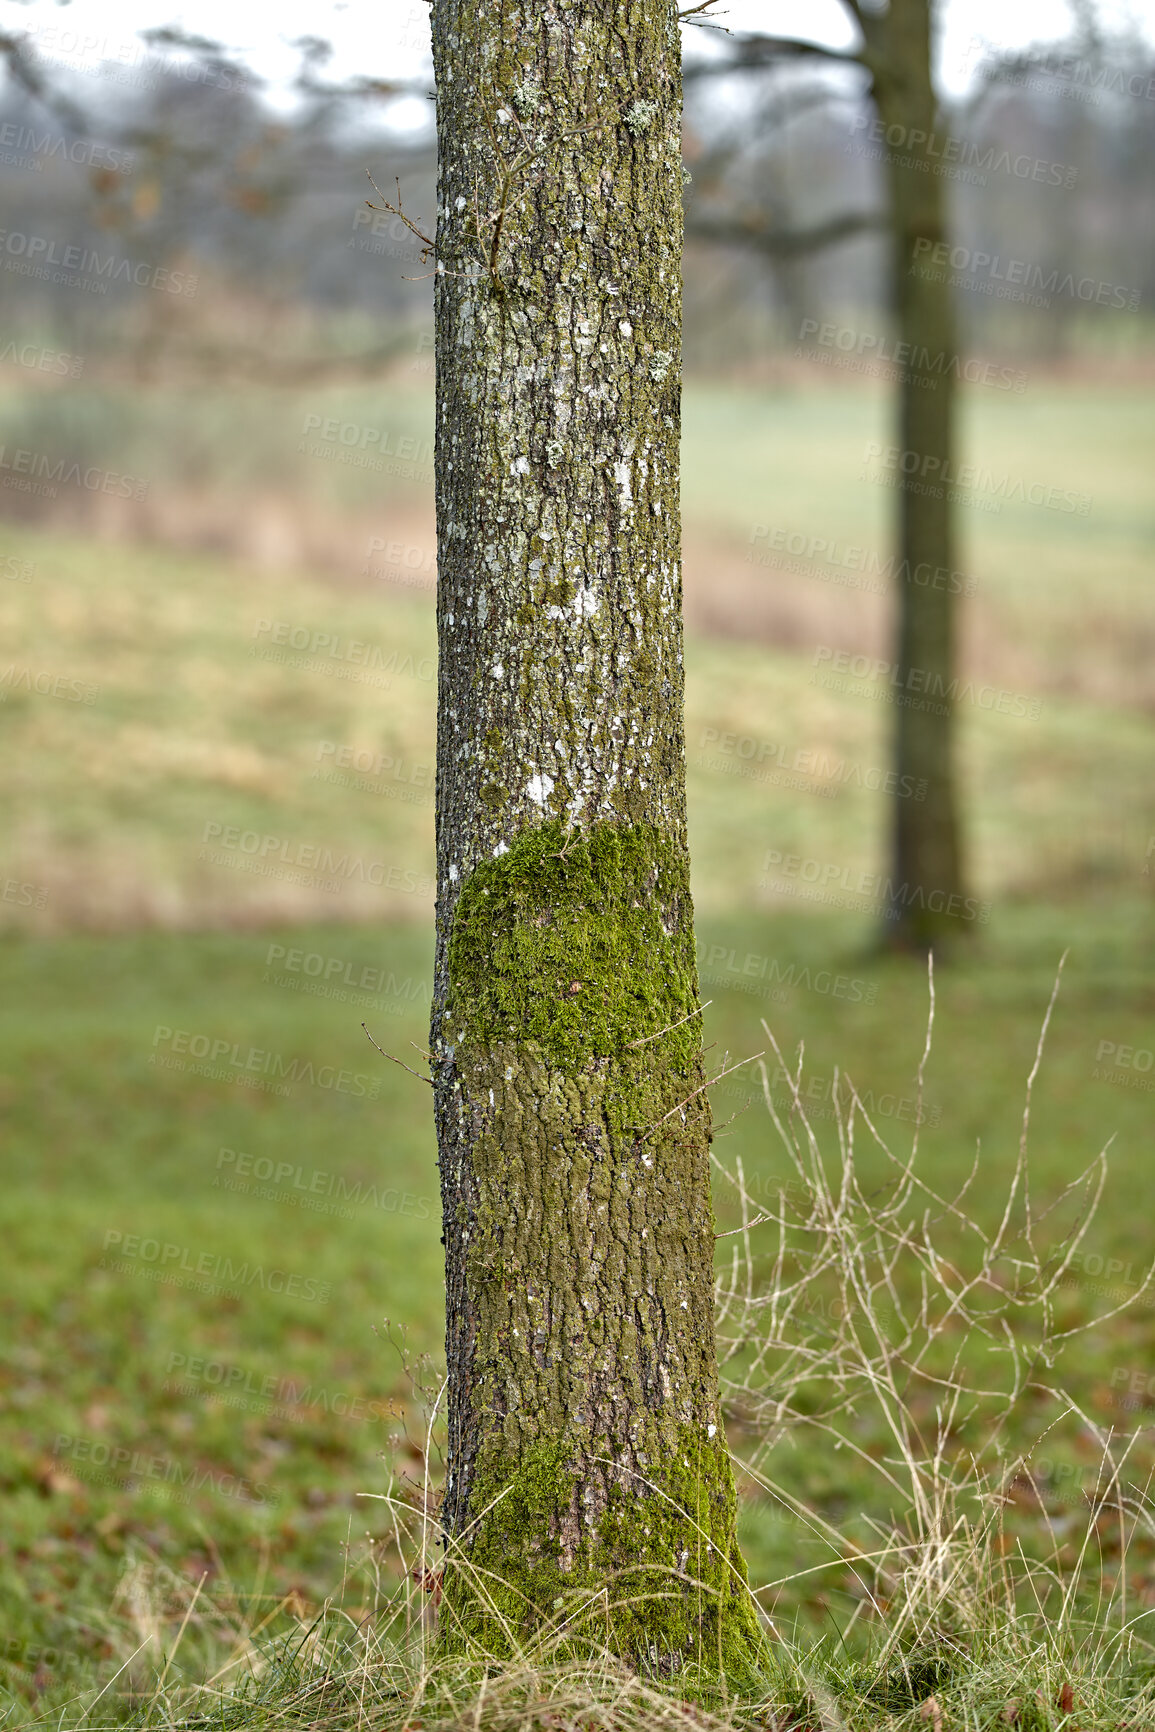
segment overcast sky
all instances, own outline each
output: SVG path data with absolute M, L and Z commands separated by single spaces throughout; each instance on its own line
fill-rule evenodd
M 50 0 L 0 0 L 0 21 L 7 29 L 30 30 L 53 47 L 53 58 L 93 63 L 93 42 L 107 44 L 106 53 L 115 57 L 140 29 L 169 23 L 224 42 L 274 84 L 290 76 L 298 61 L 289 45 L 298 35 L 317 34 L 333 42 L 336 54 L 330 69 L 335 78 L 352 75 L 412 76 L 428 67 L 429 8 L 422 0 L 296 0 L 277 0 L 276 5 L 234 0 L 72 0 L 63 6 Z M 1072 12 L 1063 0 L 945 0 L 939 84 L 951 94 L 964 90 L 984 42 L 1000 48 L 1066 38 L 1072 27 Z M 840 0 L 720 0 L 718 16 L 734 29 L 805 35 L 835 46 L 850 45 L 855 36 Z M 1098 14 L 1107 28 L 1136 30 L 1155 42 L 1155 0 L 1098 0 Z M 706 40 L 713 32 L 687 32 Z

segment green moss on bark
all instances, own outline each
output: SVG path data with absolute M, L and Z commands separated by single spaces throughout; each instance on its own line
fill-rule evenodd
M 565 1437 L 539 1441 L 516 1463 L 492 1459 L 477 1481 L 475 1501 L 482 1511 L 466 1574 L 449 1569 L 449 1614 L 443 1636 L 452 1648 L 508 1659 L 519 1645 L 546 1639 L 574 1656 L 598 1647 L 626 1658 L 640 1671 L 665 1677 L 701 1674 L 740 1687 L 754 1679 L 763 1647 L 743 1560 L 734 1541 L 734 1496 L 726 1448 L 700 1428 L 681 1428 L 668 1458 L 652 1463 L 645 1482 L 629 1489 L 614 1486 L 596 1529 L 589 1533 L 577 1559 L 563 1560 L 555 1537 L 570 1517 L 575 1479 L 574 1447 Z
M 436 291 L 439 694 L 437 799 L 438 933 L 431 1043 L 445 1238 L 449 1449 L 443 1522 L 464 1562 L 489 1576 L 451 1575 L 444 1600 L 446 1641 L 503 1648 L 549 1627 L 559 1611 L 600 1595 L 598 1638 L 651 1673 L 701 1666 L 736 1678 L 759 1644 L 734 1541 L 734 1492 L 721 1434 L 713 1334 L 713 1224 L 709 1196 L 710 1119 L 702 1068 L 686 846 L 678 456 L 682 208 L 679 20 L 672 0 L 617 0 L 607 6 L 433 0 L 439 143 Z M 639 1589 L 630 1608 L 604 1609 L 623 1582 Z M 484 1581 L 501 1600 L 486 1611 Z
M 708 1184 L 709 1107 L 704 1089 L 686 856 L 653 826 L 601 823 L 579 834 L 551 821 L 519 833 L 507 851 L 477 867 L 461 890 L 449 945 L 449 984 L 444 1033 L 462 1119 L 470 1128 L 472 1189 L 451 1223 L 469 1295 L 471 1433 L 447 1500 L 448 1524 L 468 1565 L 447 1582 L 445 1640 L 503 1655 L 530 1637 L 562 1627 L 567 1644 L 599 1642 L 658 1676 L 696 1668 L 735 1679 L 755 1663 L 761 1642 L 735 1537 L 735 1494 L 718 1405 L 712 1326 L 713 1223 Z
M 677 1023 L 663 1050 L 688 1073 L 696 1063 L 701 1033 L 698 1020 L 683 1021 L 697 1006 L 696 968 L 689 914 L 688 864 L 684 851 L 667 841 L 650 825 L 630 828 L 604 823 L 587 833 L 570 833 L 556 820 L 522 834 L 510 851 L 477 867 L 459 899 L 449 946 L 450 994 L 444 1030 L 449 1043 L 483 1045 L 510 1039 L 534 1042 L 549 1062 L 570 1073 L 598 1059 L 622 1058 L 631 1044 Z

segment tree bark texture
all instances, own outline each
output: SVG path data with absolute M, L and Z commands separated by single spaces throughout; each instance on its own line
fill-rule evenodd
M 433 0 L 439 155 L 436 275 L 439 690 L 437 812 L 437 952 L 431 1036 L 446 1253 L 449 1459 L 442 1520 L 448 1544 L 441 1631 L 448 1647 L 505 1654 L 536 1635 L 597 1641 L 636 1667 L 665 1676 L 693 1666 L 734 1678 L 757 1661 L 761 1641 L 735 1536 L 735 1492 L 719 1407 L 712 1315 L 713 1225 L 685 815 L 679 496 L 681 196 L 679 26 L 671 0 Z
M 955 639 L 956 508 L 951 497 L 956 407 L 954 368 L 958 351 L 951 287 L 945 273 L 920 274 L 916 267 L 929 242 L 934 247 L 947 236 L 945 185 L 932 145 L 937 119 L 932 73 L 930 0 L 891 0 L 884 13 L 863 13 L 878 114 L 886 129 L 891 225 L 893 300 L 899 342 L 910 346 L 898 390 L 897 435 L 904 466 L 898 478 L 897 531 L 899 550 L 895 749 L 898 787 L 925 782 L 925 800 L 896 797 L 893 805 L 891 896 L 886 921 L 888 940 L 897 947 L 928 948 L 942 937 L 970 933 L 975 904 L 965 896 L 954 757 L 955 707 L 951 694 L 956 668 Z M 937 588 L 928 574 L 945 573 Z

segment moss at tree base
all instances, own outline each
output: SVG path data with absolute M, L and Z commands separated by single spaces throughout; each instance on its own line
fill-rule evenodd
M 443 1608 L 443 1643 L 503 1660 L 541 1639 L 573 1651 L 607 1650 L 648 1676 L 736 1677 L 755 1666 L 762 1642 L 735 1535 L 736 1495 L 719 1412 L 712 1318 L 714 1225 L 709 1192 L 710 1114 L 704 1083 L 687 855 L 652 825 L 603 822 L 572 832 L 549 820 L 520 832 L 462 885 L 450 938 L 444 1062 L 454 1078 L 450 1109 L 467 1132 L 469 1163 L 445 1216 L 449 1266 L 466 1277 L 451 1313 L 450 1344 L 462 1344 L 450 1407 L 451 1467 L 445 1514 L 451 1549 Z
M 547 1644 L 554 1658 L 579 1658 L 594 1652 L 612 1654 L 643 1675 L 665 1680 L 690 1675 L 735 1686 L 756 1676 L 766 1649 L 734 1532 L 734 1492 L 728 1453 L 719 1440 L 688 1429 L 681 1432 L 674 1457 L 652 1467 L 648 1481 L 632 1492 L 615 1485 L 598 1522 L 567 1567 L 556 1545 L 539 1539 L 569 1519 L 575 1466 L 572 1449 L 562 1440 L 538 1442 L 515 1464 L 493 1460 L 475 1481 L 475 1505 L 481 1512 L 462 1567 L 448 1557 L 438 1641 L 443 1652 L 482 1656 L 506 1663 L 528 1648 Z

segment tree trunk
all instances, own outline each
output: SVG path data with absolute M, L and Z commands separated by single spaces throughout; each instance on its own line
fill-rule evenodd
M 926 949 L 944 937 L 972 932 L 975 904 L 964 891 L 953 748 L 957 571 L 954 506 L 946 476 L 953 476 L 957 346 L 952 293 L 946 273 L 921 274 L 912 268 L 927 254 L 920 241 L 936 246 L 947 236 L 941 137 L 935 145 L 936 107 L 931 64 L 930 0 L 891 0 L 884 13 L 862 13 L 874 70 L 874 94 L 887 139 L 887 172 L 891 205 L 893 300 L 898 342 L 909 346 L 899 385 L 897 441 L 906 461 L 897 478 L 898 594 L 895 749 L 898 788 L 925 786 L 925 799 L 896 795 L 893 808 L 892 865 L 885 938 L 896 947 Z
M 534 1635 L 595 1640 L 640 1669 L 666 1676 L 691 1665 L 734 1678 L 756 1661 L 761 1642 L 735 1537 L 735 1492 L 719 1407 L 712 1314 L 713 1224 L 685 814 L 679 496 L 681 190 L 679 29 L 672 1 L 433 0 L 439 155 L 436 286 L 439 693 L 437 809 L 437 954 L 431 1038 L 446 1253 L 449 1461 L 442 1521 L 449 1545 L 440 1628 L 447 1646 L 504 1654 Z

